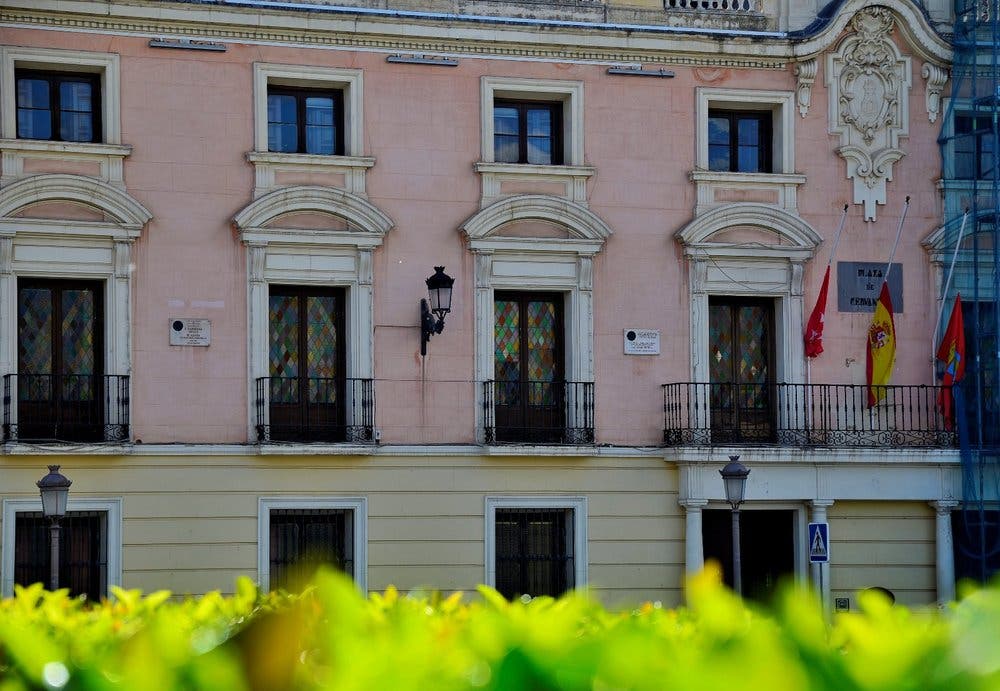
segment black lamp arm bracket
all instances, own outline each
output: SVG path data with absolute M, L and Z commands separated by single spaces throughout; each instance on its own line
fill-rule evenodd
M 444 317 L 435 317 L 434 313 L 430 310 L 429 305 L 426 299 L 421 299 L 420 303 L 421 307 L 421 355 L 426 355 L 426 346 L 433 334 L 442 334 L 444 326 Z

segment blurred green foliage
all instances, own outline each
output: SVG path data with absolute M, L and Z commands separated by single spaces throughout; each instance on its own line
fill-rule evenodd
M 634 610 L 610 611 L 583 593 L 510 602 L 484 586 L 472 601 L 436 593 L 403 595 L 392 588 L 364 599 L 349 579 L 334 572 L 320 572 L 304 595 L 260 593 L 248 579 L 239 580 L 235 596 L 211 594 L 178 602 L 165 591 L 147 595 L 115 588 L 111 599 L 96 605 L 69 598 L 66 591 L 45 592 L 40 585 L 17 589 L 15 596 L 0 603 L 0 690 L 173 691 L 417 690 L 486 689 L 516 691 L 650 689 L 715 690 L 719 689 L 814 690 L 1000 689 L 1000 589 L 976 591 L 946 608 L 909 609 L 891 604 L 876 593 L 859 593 L 859 611 L 837 614 L 828 622 L 812 592 L 788 588 L 770 611 L 754 610 L 720 585 L 718 572 L 711 569 L 688 582 L 686 607 L 670 611 L 650 602 Z

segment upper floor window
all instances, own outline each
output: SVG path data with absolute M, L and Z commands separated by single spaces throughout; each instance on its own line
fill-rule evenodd
M 362 70 L 353 69 L 262 63 L 254 63 L 254 151 L 281 154 L 305 154 L 354 157 L 360 156 L 363 148 Z
M 558 165 L 563 163 L 562 126 L 562 104 L 558 102 L 542 102 L 497 100 L 494 104 L 493 116 L 494 130 L 494 153 L 496 162 Z
M 481 94 L 482 164 L 504 164 L 565 165 L 571 167 L 582 167 L 584 162 L 583 123 L 583 85 L 579 82 L 485 76 L 481 80 Z
M 25 150 L 59 152 L 71 152 L 75 155 L 101 153 L 107 154 L 108 148 L 86 146 L 90 144 L 120 144 L 120 60 L 118 54 L 94 52 L 8 46 L 0 48 L 0 91 L 4 96 L 0 101 L 0 135 L 9 142 L 4 144 L 5 152 Z M 63 142 L 56 149 L 42 142 Z
M 305 89 L 269 85 L 267 99 L 267 138 L 268 150 L 272 152 L 317 154 L 322 155 L 344 155 L 344 112 L 342 91 L 334 89 Z
M 17 138 L 79 142 L 95 142 L 101 140 L 100 101 L 100 79 L 96 74 L 17 70 L 16 75 Z
M 994 138 L 991 118 L 986 116 L 956 115 L 954 121 L 954 168 L 955 178 L 965 180 L 992 178 L 996 158 L 994 148 Z
M 767 111 L 751 111 L 714 109 L 709 111 L 708 124 L 708 157 L 709 169 L 713 171 L 745 172 L 750 173 L 772 173 L 772 113 Z
M 786 178 L 795 175 L 794 140 L 794 92 L 750 90 L 707 87 L 697 87 L 696 92 L 696 159 L 694 181 L 723 184 L 748 182 L 759 184 L 768 180 L 741 176 L 729 176 L 728 173 L 780 175 Z M 795 208 L 795 202 L 793 197 L 778 204 L 787 208 Z M 799 183 L 798 179 L 782 181 Z

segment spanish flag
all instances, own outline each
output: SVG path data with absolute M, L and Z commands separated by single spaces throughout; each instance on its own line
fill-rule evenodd
M 946 429 L 952 429 L 954 422 L 952 385 L 963 378 L 965 371 L 965 352 L 966 348 L 961 300 L 959 293 L 956 297 L 948 324 L 936 356 L 945 366 L 942 378 L 942 385 L 938 395 L 938 404 L 942 411 L 945 422 Z
M 886 397 L 885 387 L 890 380 L 895 360 L 896 340 L 892 305 L 887 281 L 883 281 L 867 337 L 868 341 L 866 360 L 866 373 L 868 389 L 868 408 L 873 407 Z

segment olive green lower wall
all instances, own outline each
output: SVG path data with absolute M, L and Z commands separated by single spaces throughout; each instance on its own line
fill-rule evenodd
M 677 502 L 677 471 L 658 457 L 598 458 L 414 456 L 249 456 L 7 457 L 2 460 L 3 498 L 37 497 L 34 483 L 44 474 L 46 463 L 62 463 L 62 472 L 73 481 L 71 497 L 122 497 L 122 583 L 126 588 L 169 589 L 183 594 L 216 589 L 231 591 L 237 575 L 257 576 L 257 499 L 262 496 L 365 496 L 368 514 L 368 588 L 373 591 L 393 584 L 405 590 L 423 586 L 449 590 L 471 590 L 484 580 L 485 496 L 522 495 L 581 495 L 588 499 L 589 583 L 600 598 L 611 604 L 650 600 L 678 604 L 684 563 L 684 516 Z
M 257 576 L 257 518 L 259 497 L 365 497 L 367 501 L 368 588 L 379 591 L 391 584 L 406 590 L 421 587 L 469 591 L 485 579 L 485 497 L 490 496 L 585 496 L 588 503 L 588 570 L 590 587 L 609 605 L 656 599 L 668 605 L 681 603 L 685 556 L 685 515 L 678 503 L 678 473 L 675 465 L 655 456 L 531 457 L 388 454 L 386 448 L 367 456 L 245 455 L 238 450 L 227 455 L 152 454 L 148 449 L 135 455 L 66 457 L 9 455 L 0 459 L 0 498 L 36 498 L 35 482 L 44 474 L 46 463 L 59 463 L 72 482 L 71 498 L 122 498 L 122 583 L 126 588 L 169 589 L 179 593 L 199 593 L 215 589 L 230 592 L 237 575 Z M 935 600 L 935 522 L 933 510 L 925 502 L 865 502 L 836 500 L 829 512 L 832 539 L 830 576 L 833 597 L 849 597 L 856 608 L 855 590 L 878 585 L 891 589 L 902 603 L 927 603 Z
M 868 587 L 879 586 L 887 588 L 895 594 L 898 602 L 905 604 L 921 604 L 933 602 L 936 598 L 935 513 L 926 502 L 862 502 L 838 501 L 829 509 L 830 535 L 830 572 L 832 597 L 849 597 L 852 610 L 857 607 L 855 591 Z

